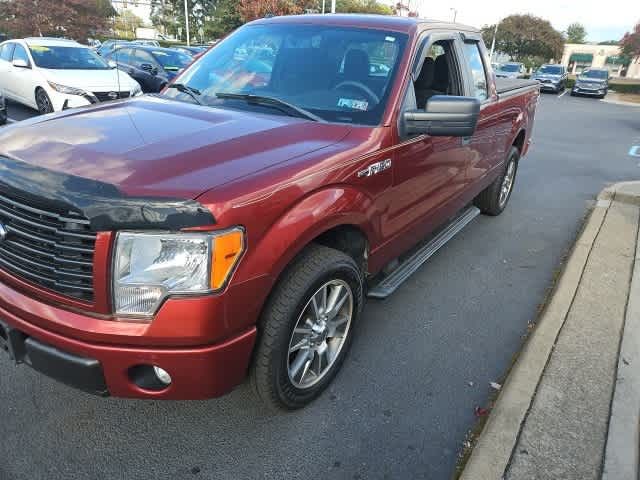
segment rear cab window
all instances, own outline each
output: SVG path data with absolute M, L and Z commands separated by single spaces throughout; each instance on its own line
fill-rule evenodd
M 464 41 L 464 48 L 468 70 L 470 75 L 471 83 L 471 95 L 482 101 L 486 100 L 488 97 L 488 86 L 486 70 L 480 49 L 480 44 L 476 41 Z

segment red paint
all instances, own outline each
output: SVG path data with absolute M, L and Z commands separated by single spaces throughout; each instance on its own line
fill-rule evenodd
M 98 234 L 94 264 L 95 303 L 75 301 L 35 286 L 0 271 L 0 318 L 44 342 L 73 353 L 90 356 L 102 362 L 110 392 L 121 397 L 202 398 L 222 394 L 241 381 L 247 370 L 256 331 L 255 327 L 266 298 L 286 265 L 313 239 L 335 226 L 352 225 L 366 234 L 369 248 L 368 268 L 373 275 L 477 196 L 497 175 L 508 150 L 519 133 L 525 130 L 524 154 L 529 146 L 537 91 L 498 101 L 493 78 L 488 78 L 492 98 L 483 105 L 477 131 L 470 144 L 464 146 L 459 138 L 433 138 L 422 136 L 403 141 L 398 138 L 396 126 L 419 36 L 427 28 L 448 29 L 446 24 L 421 24 L 406 18 L 332 15 L 284 17 L 257 22 L 309 22 L 398 31 L 410 36 L 380 127 L 310 122 L 290 117 L 208 108 L 150 97 L 63 112 L 52 117 L 30 120 L 0 131 L 0 153 L 48 168 L 112 183 L 127 195 L 147 195 L 196 199 L 210 209 L 218 223 L 190 229 L 204 231 L 241 225 L 246 228 L 247 250 L 225 291 L 209 296 L 167 299 L 150 323 L 112 317 L 110 296 L 113 231 Z M 142 391 L 128 382 L 125 372 L 133 364 L 153 361 L 170 372 L 176 382 L 161 394 Z M 357 172 L 383 159 L 392 159 L 392 169 L 368 178 L 358 178 Z

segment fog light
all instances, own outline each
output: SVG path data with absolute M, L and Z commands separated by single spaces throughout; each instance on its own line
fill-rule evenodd
M 172 379 L 169 373 L 163 369 L 157 366 L 153 366 L 153 369 L 155 374 L 159 381 L 166 385 L 167 385 L 171 384 L 172 380 Z

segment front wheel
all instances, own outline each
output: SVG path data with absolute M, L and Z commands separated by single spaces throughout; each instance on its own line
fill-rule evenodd
M 52 103 L 46 91 L 39 87 L 36 91 L 36 102 L 37 108 L 40 114 L 45 114 L 53 112 L 54 108 Z
M 304 407 L 319 395 L 331 382 L 341 367 L 353 338 L 354 328 L 363 306 L 363 284 L 361 272 L 353 259 L 340 251 L 318 245 L 312 245 L 298 257 L 285 273 L 273 293 L 262 315 L 259 327 L 259 338 L 252 371 L 252 381 L 259 396 L 268 407 L 291 410 Z
M 485 214 L 495 216 L 499 215 L 506 207 L 511 195 L 515 181 L 520 153 L 518 149 L 512 146 L 509 153 L 502 175 L 498 176 L 484 191 L 479 194 L 475 201 L 476 206 Z

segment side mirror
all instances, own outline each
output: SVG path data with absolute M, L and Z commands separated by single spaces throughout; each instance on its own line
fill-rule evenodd
M 405 134 L 427 134 L 433 136 L 442 136 L 465 137 L 471 136 L 475 132 L 480 110 L 480 101 L 472 97 L 450 96 L 437 95 L 429 99 L 424 110 L 413 110 L 404 112 L 403 118 Z
M 29 63 L 25 60 L 23 59 L 14 59 L 12 63 L 13 66 L 17 68 L 27 68 L 25 69 L 31 68 Z
M 141 64 L 140 68 L 145 71 L 151 73 L 149 74 L 155 75 L 159 72 L 157 70 L 153 65 L 146 63 L 142 64 Z

